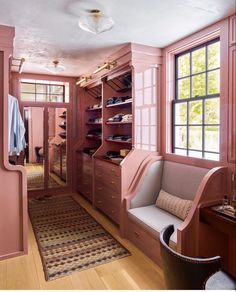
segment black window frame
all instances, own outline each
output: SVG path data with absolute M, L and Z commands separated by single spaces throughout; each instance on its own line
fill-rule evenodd
M 210 69 L 208 71 L 208 51 L 207 47 L 212 44 L 220 42 L 220 38 L 219 37 L 213 40 L 212 40 L 200 45 L 187 50 L 179 54 L 175 55 L 175 97 L 172 101 L 172 153 L 176 154 L 175 153 L 175 149 L 182 150 L 186 151 L 186 155 L 182 156 L 189 157 L 193 157 L 188 155 L 190 151 L 198 152 L 202 154 L 200 159 L 205 159 L 205 153 L 214 154 L 218 154 L 220 159 L 220 116 L 219 119 L 219 124 L 205 124 L 205 101 L 208 100 L 218 98 L 219 100 L 219 108 L 220 106 L 220 89 L 218 94 L 208 94 L 208 73 L 213 72 L 219 70 L 220 73 L 221 68 L 220 66 L 216 68 Z M 205 140 L 204 129 L 208 126 L 219 126 L 219 152 L 205 150 Z M 192 53 L 197 50 L 206 47 L 205 62 L 206 62 L 205 69 L 207 70 L 196 73 L 192 73 Z M 194 101 L 202 101 L 202 124 L 189 124 L 189 103 Z M 201 150 L 197 149 L 189 148 L 189 126 L 198 126 L 202 128 L 202 145 Z M 202 74 L 206 74 L 205 79 L 206 92 L 205 90 L 206 95 L 200 96 L 192 97 L 192 77 Z M 178 58 L 189 53 L 190 55 L 190 71 L 188 76 L 178 77 Z M 178 99 L 178 81 L 189 77 L 190 81 L 190 94 L 189 98 L 184 98 Z M 175 130 L 176 126 L 181 126 L 186 127 L 186 148 L 178 147 L 175 146 Z M 175 104 L 186 103 L 186 109 L 187 113 L 186 120 L 186 124 L 176 124 L 175 119 Z
M 21 94 L 34 94 L 35 96 L 35 97 L 34 101 L 25 100 L 21 98 L 22 101 L 25 102 L 34 102 L 51 103 L 65 103 L 65 85 L 61 84 L 46 83 L 34 82 L 29 82 L 21 81 L 20 85 L 21 84 L 27 84 L 34 85 L 35 90 L 33 91 L 35 92 L 26 92 L 21 90 Z M 59 86 L 63 88 L 63 93 L 61 94 L 52 94 L 49 89 L 49 91 L 48 92 L 48 88 L 50 88 L 54 86 Z M 46 86 L 46 93 L 38 93 L 37 90 L 37 85 L 41 85 Z M 49 98 L 51 96 L 59 96 L 57 95 L 62 96 L 62 101 L 58 102 L 59 101 L 53 102 L 55 101 L 50 101 Z M 39 102 L 36 98 L 37 95 L 42 95 L 46 96 L 46 101 L 39 100 Z

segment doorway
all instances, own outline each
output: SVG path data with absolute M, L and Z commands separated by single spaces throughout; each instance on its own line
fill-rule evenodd
M 23 111 L 24 122 L 26 130 L 26 135 L 25 135 L 27 146 L 25 150 L 24 166 L 25 166 L 27 173 L 27 185 L 28 191 L 46 191 L 52 189 L 59 189 L 67 187 L 67 132 L 68 128 L 67 117 L 67 107 L 45 106 L 24 106 Z

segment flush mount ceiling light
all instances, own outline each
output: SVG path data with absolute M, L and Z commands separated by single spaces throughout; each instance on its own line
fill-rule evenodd
M 86 31 L 90 32 L 94 34 L 99 34 L 103 32 L 107 31 L 113 28 L 114 24 L 114 22 L 112 18 L 103 14 L 100 10 L 96 9 L 92 9 L 94 10 L 90 10 L 87 15 L 84 15 L 79 18 L 79 20 L 78 24 L 80 28 Z
M 52 62 L 53 64 L 48 65 L 44 68 L 51 73 L 55 74 L 59 73 L 63 71 L 65 71 L 66 68 L 64 66 L 60 65 L 59 66 L 59 61 L 56 60 Z

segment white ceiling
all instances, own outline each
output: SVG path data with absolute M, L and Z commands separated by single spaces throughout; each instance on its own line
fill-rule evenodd
M 110 54 L 126 43 L 131 42 L 141 43 L 158 47 L 164 47 L 183 37 L 235 12 L 235 0 L 90 0 L 0 0 L 0 24 L 4 25 L 15 26 L 16 30 L 14 57 L 23 57 L 27 60 L 23 72 L 42 73 L 47 74 L 46 65 L 56 59 L 67 68 L 61 75 L 72 76 L 78 76 L 86 72 L 96 64 L 102 63 Z M 95 35 L 81 30 L 78 26 L 78 17 L 90 9 L 99 8 L 105 13 L 113 17 L 116 25 L 112 30 L 99 35 Z

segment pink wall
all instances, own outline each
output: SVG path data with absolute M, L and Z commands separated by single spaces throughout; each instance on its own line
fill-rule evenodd
M 165 159 L 202 167 L 211 168 L 217 166 L 227 166 L 229 170 L 228 181 L 228 189 L 229 193 L 232 192 L 233 181 L 232 178 L 232 172 L 236 174 L 236 165 L 234 159 L 229 159 L 230 153 L 230 147 L 236 148 L 236 139 L 235 126 L 232 125 L 232 121 L 235 121 L 235 111 L 230 110 L 234 107 L 232 100 L 235 100 L 235 86 L 232 83 L 233 69 L 229 70 L 231 66 L 236 66 L 230 53 L 233 46 L 230 42 L 229 37 L 232 33 L 232 22 L 233 16 L 220 21 L 169 46 L 164 49 L 164 63 L 162 75 L 162 90 L 161 119 L 162 123 L 161 144 L 162 154 L 164 155 Z M 211 161 L 209 160 L 182 156 L 171 153 L 171 124 L 172 116 L 171 107 L 174 96 L 175 84 L 175 73 L 174 69 L 175 61 L 175 55 L 213 39 L 218 37 L 220 37 L 221 55 L 221 73 L 220 77 L 221 81 L 220 94 L 220 109 L 221 113 L 220 120 L 220 161 Z M 231 100 L 229 100 L 232 87 L 234 91 L 231 95 Z
M 13 166 L 8 163 L 8 104 L 9 82 L 9 57 L 12 53 L 13 49 L 14 29 L 13 27 L 0 26 L 0 260 L 6 258 L 24 254 L 27 253 L 27 237 L 28 231 L 27 200 L 26 177 L 25 169 L 21 166 Z
M 43 108 L 35 107 L 30 107 L 29 110 L 29 163 L 35 163 L 36 161 L 35 147 L 38 146 L 44 147 L 44 120 L 43 122 L 44 116 L 44 110 Z

